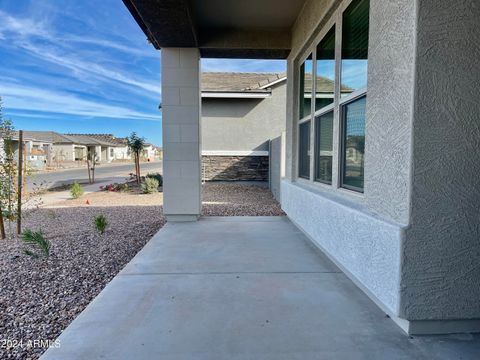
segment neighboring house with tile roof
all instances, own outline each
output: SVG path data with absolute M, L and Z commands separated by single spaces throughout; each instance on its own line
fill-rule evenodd
M 130 159 L 130 155 L 126 143 L 126 139 L 118 139 L 109 134 L 62 134 L 52 131 L 24 131 L 24 143 L 27 144 L 27 153 L 29 154 L 30 148 L 40 156 L 40 148 L 43 149 L 45 159 L 43 159 L 44 164 L 49 164 L 58 166 L 62 164 L 78 162 L 82 162 L 89 158 L 95 157 L 99 162 L 110 162 L 116 160 Z M 15 132 L 14 137 L 18 138 L 18 132 Z
M 42 169 L 51 164 L 52 158 L 53 140 L 52 136 L 37 136 L 28 131 L 24 131 L 23 140 L 24 159 L 28 166 L 29 167 L 37 170 Z M 16 130 L 12 135 L 12 144 L 14 152 L 14 160 L 18 159 L 19 141 L 19 134 Z
M 78 139 L 78 138 L 82 139 L 87 138 L 104 145 L 103 146 L 108 148 L 104 151 L 103 156 L 107 156 L 109 161 L 127 160 L 131 159 L 130 152 L 127 145 L 127 138 L 118 138 L 111 134 L 93 134 L 89 133 L 87 134 L 67 134 L 67 135 Z M 106 150 L 107 154 L 104 154 Z
M 224 181 L 243 180 L 256 180 L 267 181 L 269 177 L 269 153 L 270 141 L 280 137 L 285 130 L 286 88 L 286 73 L 242 73 L 220 72 L 204 72 L 201 79 L 202 91 L 202 121 L 201 125 L 203 169 L 203 180 L 220 180 Z

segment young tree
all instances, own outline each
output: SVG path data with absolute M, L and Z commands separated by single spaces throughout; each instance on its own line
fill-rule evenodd
M 136 180 L 139 185 L 140 183 L 140 157 L 145 145 L 145 140 L 143 137 L 139 137 L 136 133 L 137 132 L 132 132 L 130 136 L 128 137 L 127 138 L 127 144 L 130 150 L 134 157 L 135 166 Z
M 4 213 L 10 222 L 14 220 L 15 215 L 15 203 L 16 187 L 14 183 L 16 174 L 16 165 L 14 161 L 13 137 L 14 129 L 11 121 L 3 116 L 3 106 L 1 96 L 0 98 L 0 131 L 1 135 L 0 156 L 0 235 L 4 240 L 5 236 Z

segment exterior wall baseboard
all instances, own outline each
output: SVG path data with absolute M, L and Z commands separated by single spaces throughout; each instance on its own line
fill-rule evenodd
M 408 327 L 407 332 L 411 335 L 437 335 L 442 334 L 465 333 L 476 333 L 480 332 L 480 319 L 466 319 L 462 320 L 422 320 L 408 321 Z
M 168 222 L 191 222 L 196 221 L 199 219 L 199 215 L 194 215 L 196 214 L 191 215 L 185 214 L 165 214 L 165 216 Z

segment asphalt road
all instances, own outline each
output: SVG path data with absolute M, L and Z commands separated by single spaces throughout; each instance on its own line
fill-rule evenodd
M 31 189 L 34 184 L 41 185 L 49 188 L 60 186 L 64 184 L 69 184 L 75 182 L 88 182 L 88 174 L 86 166 L 81 168 L 78 168 L 62 170 L 51 172 L 41 172 L 35 174 L 27 180 L 27 188 Z M 98 183 L 108 181 L 119 181 L 125 178 L 128 178 L 130 173 L 134 172 L 134 162 L 126 164 L 113 164 L 97 165 L 95 172 L 95 182 Z M 153 172 L 162 172 L 162 162 L 150 162 L 148 163 L 141 163 L 141 175 Z

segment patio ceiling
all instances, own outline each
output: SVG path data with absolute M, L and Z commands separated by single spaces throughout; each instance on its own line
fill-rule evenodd
M 158 49 L 165 47 L 199 47 L 202 57 L 283 59 L 288 56 L 291 45 L 291 29 L 306 0 L 144 0 L 122 0 L 129 10 L 152 44 Z

